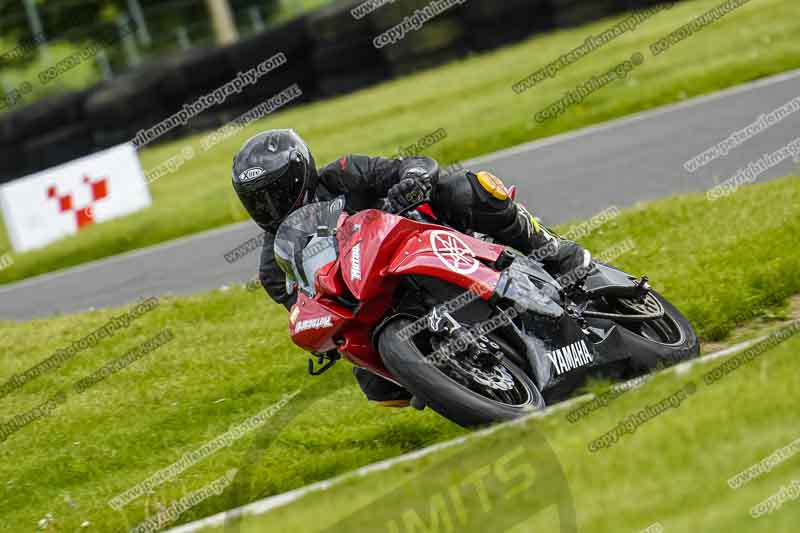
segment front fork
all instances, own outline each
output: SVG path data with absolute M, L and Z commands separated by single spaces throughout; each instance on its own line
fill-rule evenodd
M 484 365 L 488 364 L 493 366 L 502 360 L 503 354 L 501 347 L 485 335 L 475 335 L 465 328 L 447 311 L 440 307 L 434 307 L 428 316 L 427 329 L 435 335 L 448 336 L 456 347 L 461 343 L 466 345 L 466 350 L 460 350 L 454 353 L 467 352 L 470 357 Z M 434 347 L 439 350 L 441 345 Z M 445 340 L 442 344 L 447 343 Z

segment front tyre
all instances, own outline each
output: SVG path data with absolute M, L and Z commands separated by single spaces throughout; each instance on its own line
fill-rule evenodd
M 448 361 L 435 365 L 429 362 L 413 338 L 402 340 L 399 333 L 413 322 L 407 318 L 398 318 L 386 325 L 380 335 L 378 346 L 384 363 L 393 375 L 418 399 L 444 417 L 464 427 L 481 426 L 515 419 L 533 411 L 544 408 L 545 402 L 537 387 L 522 370 L 505 357 L 491 370 L 475 369 L 475 379 L 465 379 L 469 374 L 465 363 L 455 364 Z

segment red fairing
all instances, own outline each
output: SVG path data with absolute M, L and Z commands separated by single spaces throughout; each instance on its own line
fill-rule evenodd
M 498 259 L 505 247 L 484 242 L 437 225 L 417 222 L 376 210 L 368 210 L 348 217 L 344 215 L 340 218 L 338 231 L 339 259 L 322 268 L 318 273 L 316 281 L 317 295 L 313 297 L 301 292 L 290 316 L 290 334 L 297 345 L 309 351 L 321 353 L 336 349 L 351 362 L 392 380 L 392 375 L 383 365 L 380 355 L 372 344 L 369 334 L 387 315 L 393 304 L 395 289 L 404 275 L 421 275 L 434 277 L 480 294 L 483 299 L 489 299 L 493 293 L 499 278 L 499 273 L 481 262 L 492 263 Z M 360 304 L 354 307 L 340 304 L 339 296 L 357 300 Z
M 377 210 L 366 210 L 347 218 L 340 227 L 337 237 L 339 241 L 341 270 L 345 282 L 353 295 L 360 301 L 368 301 L 383 293 L 394 290 L 397 280 L 386 281 L 385 270 L 391 258 L 393 251 L 397 249 L 419 225 L 413 221 Z
M 428 227 L 412 236 L 395 254 L 388 269 L 388 273 L 399 276 L 406 275 L 422 275 L 435 277 L 482 295 L 483 299 L 488 300 L 496 287 L 500 274 L 495 270 L 485 265 L 480 261 L 495 262 L 503 252 L 505 247 L 488 243 L 442 227 L 436 226 L 432 228 Z
M 360 307 L 354 321 L 347 325 L 340 333 L 343 344 L 339 347 L 340 354 L 355 365 L 366 368 L 389 379 L 395 379 L 385 367 L 378 351 L 373 347 L 370 334 L 374 327 L 381 322 L 391 307 L 393 296 L 390 292 L 378 299 L 366 302 Z
M 337 260 L 322 268 L 318 274 L 315 282 L 317 291 L 324 294 L 335 296 L 343 296 L 347 294 L 348 290 L 341 273 L 339 261 Z
M 393 294 L 389 293 L 381 297 L 362 304 L 357 313 L 341 305 L 322 294 L 313 297 L 301 292 L 295 306 L 290 310 L 289 331 L 294 343 L 305 350 L 321 353 L 336 349 L 347 359 L 354 364 L 368 369 L 389 379 L 394 379 L 390 372 L 386 369 L 379 354 L 372 345 L 369 334 L 373 327 L 378 324 L 391 306 Z M 338 268 L 339 262 L 331 263 L 331 268 Z
M 289 333 L 294 343 L 304 349 L 315 352 L 326 352 L 337 348 L 334 339 L 339 331 L 347 322 L 353 320 L 353 314 L 351 310 L 331 300 L 313 298 L 301 292 L 298 297 L 297 302 L 290 311 L 289 324 Z

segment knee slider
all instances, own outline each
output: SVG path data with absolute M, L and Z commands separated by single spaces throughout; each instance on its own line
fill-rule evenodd
M 467 172 L 466 176 L 474 193 L 475 201 L 474 206 L 482 211 L 497 212 L 508 210 L 512 202 L 505 186 L 501 180 L 489 172 L 482 171 L 477 173 Z

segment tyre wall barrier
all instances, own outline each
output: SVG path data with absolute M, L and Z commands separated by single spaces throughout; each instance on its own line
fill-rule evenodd
M 149 128 L 228 82 L 276 54 L 284 53 L 286 62 L 188 121 L 153 142 L 173 139 L 219 127 L 296 82 L 304 95 L 289 105 L 351 92 L 389 79 L 529 38 L 533 34 L 573 26 L 632 9 L 640 9 L 660 2 L 654 0 L 472 0 L 452 5 L 390 45 L 375 47 L 375 38 L 422 10 L 430 8 L 433 0 L 395 0 L 373 5 L 371 13 L 356 10 L 364 5 L 363 0 L 332 4 L 225 47 L 192 50 L 140 66 L 120 76 L 83 91 L 54 96 L 0 115 L 0 183 L 133 139 L 138 131 Z

